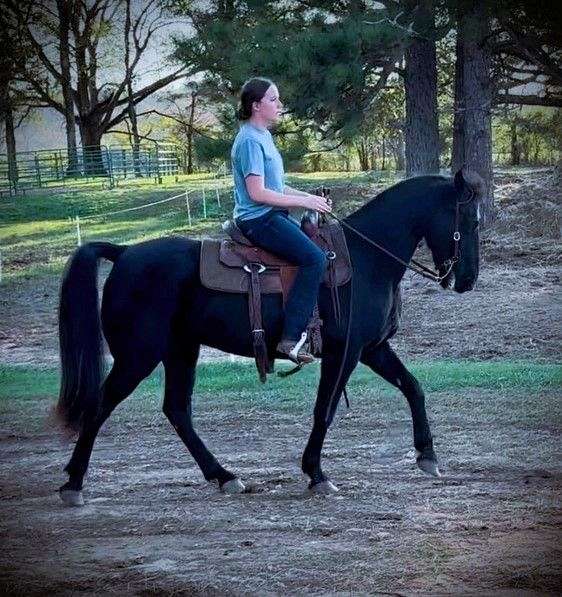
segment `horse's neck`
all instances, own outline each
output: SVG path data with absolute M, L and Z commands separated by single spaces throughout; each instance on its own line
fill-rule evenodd
M 404 262 L 409 263 L 422 236 L 421 232 L 423 220 L 426 215 L 426 208 L 403 199 L 385 200 L 376 198 L 344 220 L 370 239 L 383 247 Z M 358 237 L 353 231 L 346 229 L 346 236 L 354 264 L 361 263 L 363 267 L 374 268 L 375 272 L 386 274 L 392 282 L 399 282 L 406 270 L 405 266 L 366 241 Z

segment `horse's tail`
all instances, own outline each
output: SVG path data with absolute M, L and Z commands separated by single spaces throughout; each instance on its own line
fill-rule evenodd
M 61 367 L 61 381 L 59 399 L 55 410 L 57 417 L 64 427 L 75 432 L 80 430 L 85 423 L 97 415 L 100 403 L 100 389 L 103 373 L 103 353 L 102 336 L 98 303 L 97 277 L 98 273 L 98 260 L 103 257 L 114 263 L 127 247 L 104 242 L 91 242 L 77 249 L 67 263 L 60 288 L 59 313 L 59 336 Z

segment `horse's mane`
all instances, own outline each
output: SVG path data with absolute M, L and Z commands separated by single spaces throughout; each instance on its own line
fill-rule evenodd
M 350 214 L 350 216 L 361 215 L 366 215 L 383 204 L 396 203 L 406 201 L 416 201 L 422 199 L 427 196 L 428 190 L 433 189 L 441 193 L 447 188 L 453 191 L 454 187 L 454 182 L 452 176 L 436 175 L 427 175 L 405 179 L 383 190 L 368 201 L 358 209 Z

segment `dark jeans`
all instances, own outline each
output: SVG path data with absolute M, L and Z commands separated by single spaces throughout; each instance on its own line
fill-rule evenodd
M 264 215 L 257 218 L 246 220 L 236 220 L 237 225 L 245 236 L 258 247 L 265 249 L 278 256 L 284 258 L 291 263 L 299 266 L 293 285 L 287 298 L 282 339 L 298 340 L 305 329 L 310 318 L 317 298 L 319 286 L 323 278 L 327 265 L 327 259 L 324 253 L 300 228 L 295 222 L 289 219 L 287 210 L 272 209 Z

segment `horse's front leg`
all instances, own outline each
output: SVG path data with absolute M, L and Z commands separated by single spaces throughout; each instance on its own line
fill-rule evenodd
M 329 480 L 323 472 L 320 464 L 322 447 L 326 434 L 335 414 L 341 395 L 350 375 L 357 364 L 359 358 L 360 350 L 349 351 L 339 381 L 338 377 L 343 357 L 343 350 L 328 351 L 324 348 L 321 364 L 321 374 L 314 411 L 314 421 L 312 430 L 302 458 L 302 471 L 310 477 L 309 489 L 315 493 L 330 493 L 337 492 L 338 488 Z M 336 388 L 331 399 L 332 391 Z
M 422 389 L 418 381 L 406 368 L 386 341 L 379 345 L 368 345 L 363 349 L 360 360 L 384 379 L 401 390 L 407 400 L 411 410 L 413 426 L 414 443 L 417 463 L 420 469 L 429 474 L 436 476 L 440 476 L 437 460 L 433 447 L 433 441 L 427 417 L 425 406 L 425 397 Z

